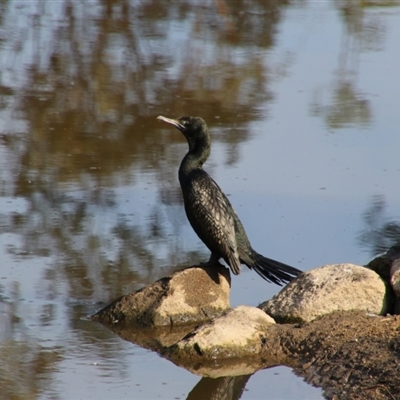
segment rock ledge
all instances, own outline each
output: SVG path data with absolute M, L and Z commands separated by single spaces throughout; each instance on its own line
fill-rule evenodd
M 222 266 L 214 267 L 192 267 L 177 272 L 170 276 L 159 280 L 135 292 L 120 297 L 93 315 L 91 319 L 102 323 L 106 325 L 118 323 L 130 323 L 146 327 L 174 325 L 205 321 L 220 315 L 230 308 L 229 298 L 230 286 L 230 277 L 229 270 Z

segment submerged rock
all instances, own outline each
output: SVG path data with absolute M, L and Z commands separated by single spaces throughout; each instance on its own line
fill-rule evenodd
M 92 316 L 92 320 L 105 324 L 130 323 L 148 327 L 174 325 L 196 322 L 205 321 L 220 315 L 230 307 L 229 299 L 230 287 L 230 274 L 228 269 L 222 266 L 213 266 L 211 267 L 191 267 L 175 273 L 169 277 L 164 278 L 137 291 L 123 296 L 114 301 Z
M 192 332 L 186 337 L 170 348 L 166 353 L 175 360 L 182 358 L 199 359 L 205 360 L 237 358 L 248 357 L 261 354 L 261 350 L 265 345 L 268 334 L 268 330 L 275 322 L 273 319 L 257 308 L 246 306 L 238 306 L 210 322 L 201 326 Z
M 375 314 L 384 315 L 389 309 L 391 303 L 390 294 L 387 290 L 386 284 L 378 274 L 367 268 L 351 264 L 334 264 L 321 267 L 304 273 L 286 286 L 283 290 L 269 300 L 259 305 L 259 307 L 278 321 L 287 322 L 309 322 L 320 316 L 339 310 L 363 310 Z

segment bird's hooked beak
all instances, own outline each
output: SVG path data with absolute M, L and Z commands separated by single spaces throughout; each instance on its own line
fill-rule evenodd
M 156 120 L 163 121 L 170 124 L 174 126 L 181 131 L 185 128 L 178 120 L 167 118 L 163 116 L 158 116 Z

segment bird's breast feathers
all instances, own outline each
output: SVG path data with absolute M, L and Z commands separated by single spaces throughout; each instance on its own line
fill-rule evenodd
M 198 235 L 209 248 L 214 247 L 213 251 L 218 251 L 222 257 L 229 259 L 233 257 L 238 260 L 235 226 L 233 215 L 234 211 L 229 201 L 214 180 L 208 174 L 199 174 L 195 179 L 191 179 L 189 184 L 184 187 L 184 198 L 186 211 L 190 222 Z M 217 243 L 218 249 L 214 249 Z

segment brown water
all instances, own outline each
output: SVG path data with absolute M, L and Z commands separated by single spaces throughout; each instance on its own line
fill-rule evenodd
M 206 167 L 232 200 L 255 248 L 261 253 L 305 270 L 324 264 L 347 261 L 362 264 L 400 238 L 399 161 L 400 111 L 400 6 L 399 1 L 374 2 L 284 1 L 180 1 L 17 1 L 2 2 L 0 9 L 0 399 L 185 399 L 201 379 L 150 352 L 128 343 L 84 317 L 114 298 L 208 257 L 208 252 L 189 227 L 184 214 L 176 173 L 187 146 L 178 131 L 157 122 L 156 116 L 202 115 L 212 131 L 213 153 Z M 307 385 L 287 368 L 278 367 L 258 372 L 249 378 L 241 399 L 322 399 L 322 391 Z M 247 270 L 233 280 L 231 304 L 257 305 L 280 290 Z

